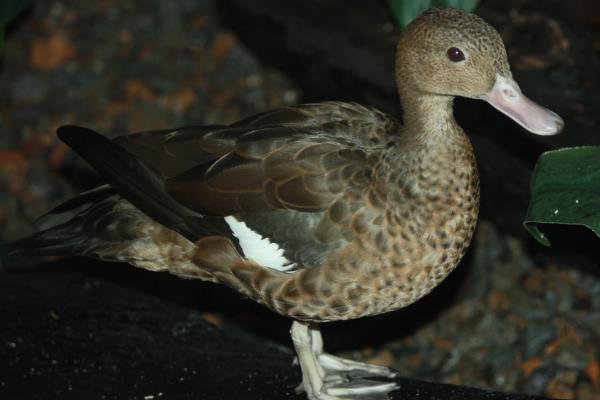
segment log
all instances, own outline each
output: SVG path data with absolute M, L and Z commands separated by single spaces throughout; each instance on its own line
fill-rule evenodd
M 298 367 L 291 365 L 294 355 L 291 349 L 264 341 L 246 332 L 219 328 L 209 323 L 194 309 L 147 294 L 132 286 L 129 279 L 117 284 L 99 276 L 107 264 L 97 263 L 96 271 L 85 264 L 87 260 L 77 259 L 82 271 L 51 266 L 40 270 L 15 272 L 0 271 L 0 319 L 2 323 L 0 349 L 0 398 L 4 400 L 51 399 L 133 399 L 156 400 L 201 399 L 206 400 L 231 398 L 242 399 L 305 399 L 304 395 L 295 394 L 294 389 L 301 379 Z M 463 387 L 398 378 L 400 389 L 391 394 L 391 399 L 479 399 L 534 400 L 540 397 L 507 394 Z M 136 280 L 160 275 L 136 270 Z

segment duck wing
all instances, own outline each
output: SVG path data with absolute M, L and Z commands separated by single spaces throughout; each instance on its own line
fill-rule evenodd
M 235 150 L 237 140 L 254 130 L 266 132 L 271 128 L 289 128 L 289 134 L 307 134 L 321 132 L 331 136 L 344 137 L 368 145 L 376 143 L 384 144 L 392 140 L 398 129 L 396 120 L 375 109 L 365 107 L 355 103 L 337 102 L 320 102 L 276 109 L 254 115 L 230 125 L 193 126 L 128 134 L 114 138 L 113 141 L 123 147 L 164 176 L 169 177 L 180 173 L 197 165 L 213 161 Z M 252 138 L 259 139 L 261 134 L 254 134 Z
M 251 230 L 283 250 L 285 258 L 298 265 L 315 265 L 334 249 L 353 239 L 350 227 L 352 214 L 362 207 L 366 192 L 371 191 L 372 173 L 388 143 L 397 132 L 395 121 L 377 111 L 350 103 L 321 103 L 271 111 L 207 133 L 201 136 L 186 134 L 172 138 L 170 144 L 177 142 L 181 147 L 171 152 L 188 159 L 209 153 L 220 156 L 165 179 L 166 189 L 171 196 L 185 206 L 203 215 L 233 216 Z
M 318 263 L 328 252 L 351 239 L 350 221 L 353 213 L 361 207 L 372 182 L 371 177 L 379 156 L 396 132 L 397 122 L 377 111 L 351 103 L 329 102 L 282 108 L 256 115 L 231 125 L 197 126 L 132 134 L 116 138 L 111 141 L 120 151 L 104 151 L 102 156 L 83 155 L 80 149 L 86 141 L 68 143 L 87 159 L 97 158 L 95 168 L 105 175 L 114 176 L 108 182 L 122 195 L 148 215 L 164 225 L 176 230 L 193 241 L 208 234 L 226 235 L 246 254 L 249 247 L 269 243 L 269 252 L 282 253 L 286 261 L 274 263 L 278 265 L 301 265 Z M 135 161 L 124 162 L 129 157 Z

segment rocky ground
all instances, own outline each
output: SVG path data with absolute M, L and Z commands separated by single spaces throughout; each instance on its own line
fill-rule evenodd
M 139 0 L 96 2 L 83 7 L 74 0 L 40 2 L 12 25 L 4 47 L 0 69 L 0 200 L 0 278 L 22 276 L 24 269 L 51 276 L 55 272 L 50 265 L 7 258 L 4 243 L 31 231 L 36 217 L 74 192 L 92 186 L 99 179 L 54 136 L 57 126 L 74 123 L 92 127 L 109 135 L 184 125 L 230 122 L 256 112 L 313 98 L 306 84 L 292 80 L 253 53 L 232 30 L 223 27 L 212 0 L 157 2 Z M 329 350 L 394 367 L 407 377 L 560 398 L 600 399 L 600 268 L 588 251 L 597 247 L 597 240 L 584 230 L 568 231 L 580 241 L 593 244 L 569 252 L 564 248 L 546 251 L 522 236 L 514 236 L 485 219 L 480 224 L 471 251 L 457 271 L 429 297 L 406 310 L 369 319 L 326 325 L 323 332 Z M 123 273 L 123 269 L 95 264 L 84 273 L 187 307 L 193 314 L 212 322 L 223 331 L 248 331 L 262 339 L 289 346 L 288 321 L 243 300 L 226 289 L 145 272 Z M 580 101 L 571 101 L 567 113 L 583 127 L 579 132 L 598 132 L 597 116 Z M 531 2 L 514 1 L 520 11 L 502 21 L 547 18 Z M 585 78 L 586 68 L 597 68 L 599 43 L 592 31 L 586 67 L 569 66 Z M 545 73 L 537 56 L 517 58 L 525 65 L 522 75 Z M 596 81 L 573 79 L 573 94 L 597 90 Z M 497 2 L 482 1 L 482 14 L 496 14 Z M 589 135 L 581 143 L 598 142 Z M 14 342 L 0 340 L 0 346 L 10 346 Z M 519 30 L 504 29 L 509 37 Z

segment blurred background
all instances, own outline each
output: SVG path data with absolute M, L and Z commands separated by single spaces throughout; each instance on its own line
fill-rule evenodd
M 399 117 L 400 113 L 393 77 L 394 49 L 399 30 L 396 17 L 387 1 L 182 0 L 177 2 L 138 0 L 88 2 L 47 0 L 33 2 L 6 25 L 0 65 L 0 278 L 34 272 L 41 276 L 67 271 L 114 283 L 190 309 L 220 329 L 236 331 L 289 347 L 289 321 L 249 302 L 227 288 L 85 259 L 53 260 L 8 259 L 6 243 L 33 231 L 36 217 L 73 194 L 99 184 L 101 178 L 54 136 L 57 127 L 68 123 L 88 126 L 112 137 L 124 133 L 199 124 L 230 123 L 257 112 L 296 103 L 337 99 L 371 104 Z M 560 114 L 567 125 L 562 135 L 550 138 L 534 137 L 484 103 L 460 98 L 456 105 L 456 118 L 475 144 L 482 181 L 481 218 L 473 245 L 458 269 L 427 298 L 400 312 L 354 321 L 327 324 L 323 327 L 327 349 L 346 356 L 392 366 L 408 377 L 561 398 L 600 399 L 600 238 L 579 227 L 547 227 L 553 246 L 545 249 L 526 234 L 521 224 L 527 208 L 530 174 L 538 156 L 545 150 L 567 146 L 600 144 L 600 6 L 594 1 L 479 0 L 474 11 L 494 26 L 504 38 L 515 78 L 528 97 Z M 11 363 L 0 360 L 0 371 Z

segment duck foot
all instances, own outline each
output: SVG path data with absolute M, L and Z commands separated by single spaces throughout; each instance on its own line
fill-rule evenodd
M 397 377 L 397 373 L 389 368 L 345 359 L 323 352 L 323 341 L 320 332 L 317 328 L 306 323 L 295 321 L 291 329 L 291 335 L 297 354 L 297 361 L 302 369 L 303 383 L 295 390 L 299 393 L 304 391 L 310 400 L 341 400 L 359 397 L 363 399 L 387 399 L 387 393 L 398 388 L 397 384 L 393 382 L 384 382 L 365 379 L 366 377 L 389 378 Z

